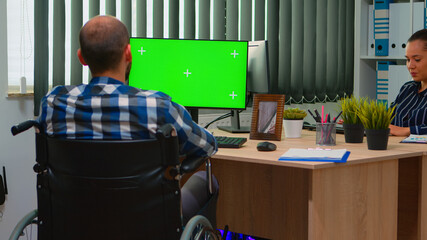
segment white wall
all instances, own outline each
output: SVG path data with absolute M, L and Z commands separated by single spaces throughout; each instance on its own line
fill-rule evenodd
M 0 211 L 4 214 L 0 220 L 0 239 L 8 239 L 16 223 L 27 213 L 36 207 L 35 175 L 31 169 L 35 162 L 34 131 L 28 131 L 13 138 L 10 132 L 11 126 L 24 120 L 33 118 L 33 98 L 7 98 L 7 36 L 6 23 L 7 19 L 6 14 L 6 0 L 0 0 L 0 167 L 5 166 L 6 168 L 7 181 L 9 193 L 7 197 L 6 202 L 3 206 L 0 206 Z

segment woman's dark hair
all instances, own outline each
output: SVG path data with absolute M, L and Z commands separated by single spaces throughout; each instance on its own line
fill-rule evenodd
M 107 70 L 115 69 L 120 61 L 125 48 L 129 42 L 129 35 L 126 26 L 116 18 L 108 16 L 101 16 L 93 22 L 85 25 L 80 32 L 80 37 L 79 35 L 81 53 L 83 58 L 93 74 L 101 73 Z
M 408 42 L 411 42 L 416 40 L 420 40 L 424 41 L 424 49 L 426 49 L 427 51 L 427 29 L 422 29 L 418 31 L 413 34 L 408 40 Z

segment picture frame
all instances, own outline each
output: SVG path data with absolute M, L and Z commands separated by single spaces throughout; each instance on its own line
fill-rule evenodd
M 255 94 L 253 102 L 252 121 L 250 133 L 250 139 L 267 140 L 275 140 L 280 141 L 281 139 L 282 132 L 283 114 L 285 102 L 285 95 L 279 94 Z

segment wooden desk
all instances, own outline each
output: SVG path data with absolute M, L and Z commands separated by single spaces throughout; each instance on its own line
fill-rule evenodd
M 278 161 L 279 156 L 291 148 L 300 148 L 315 147 L 315 132 L 304 131 L 301 139 L 284 139 L 276 144 L 278 150 L 271 152 L 257 152 L 256 145 L 260 140 L 249 140 L 241 149 L 220 149 L 213 157 L 213 171 L 220 184 L 220 191 L 217 214 L 218 226 L 229 225 L 231 231 L 271 239 L 289 239 L 294 240 L 313 239 L 338 240 L 359 239 L 385 240 L 398 239 L 427 239 L 427 159 L 425 155 L 427 145 L 419 144 L 400 144 L 401 137 L 390 137 L 387 151 L 373 151 L 367 149 L 366 137 L 363 144 L 346 144 L 343 135 L 337 134 L 337 145 L 331 148 L 338 149 L 345 148 L 351 152 L 347 163 L 304 162 Z M 220 131 L 215 131 L 215 135 L 229 135 Z

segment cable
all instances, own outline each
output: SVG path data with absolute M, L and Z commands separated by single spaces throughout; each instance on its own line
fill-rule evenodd
M 207 124 L 206 124 L 204 128 L 206 128 L 206 129 L 213 123 L 220 120 L 227 118 L 227 117 L 231 117 L 233 115 L 231 111 L 230 113 L 227 113 L 218 117 Z

